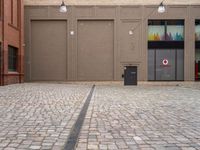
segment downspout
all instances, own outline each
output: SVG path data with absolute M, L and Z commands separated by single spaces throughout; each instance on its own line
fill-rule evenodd
M 22 14 L 22 9 L 21 11 L 22 7 L 21 9 L 22 1 L 20 1 L 22 0 L 18 1 L 19 2 L 17 7 L 18 13 L 17 20 L 18 18 L 19 33 L 19 47 L 18 51 L 19 49 L 18 54 L 18 61 L 17 59 L 18 64 L 17 62 L 18 67 L 16 68 L 19 68 L 19 83 L 21 83 L 21 77 L 22 79 L 21 75 L 22 77 L 21 71 L 21 67 L 22 63 L 21 62 L 22 58 L 21 60 L 22 55 L 21 57 L 22 53 L 22 39 L 21 41 L 22 35 L 21 21 L 22 17 L 21 18 Z
M 19 36 L 20 34 L 19 38 L 20 44 L 19 48 L 20 52 L 19 52 L 20 54 L 18 63 L 19 67 L 19 83 L 22 83 L 24 79 L 24 61 L 23 63 L 24 59 L 24 7 L 23 0 L 18 1 L 21 3 L 19 4 L 18 5 L 18 13 L 19 11 L 18 15 L 19 13 L 18 19 L 20 32 Z
M 4 72 L 4 0 L 2 0 L 2 2 L 1 9 L 2 7 L 1 11 L 2 25 L 2 39 L 1 54 L 1 63 L 0 61 L 1 65 L 0 63 L 1 67 L 1 72 L 0 70 L 1 76 L 0 74 L 1 82 L 2 87 L 4 84 L 4 74 L 3 76 Z

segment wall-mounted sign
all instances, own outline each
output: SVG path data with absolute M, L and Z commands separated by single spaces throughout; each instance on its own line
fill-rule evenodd
M 163 59 L 162 64 L 166 66 L 167 64 L 168 66 L 169 61 L 167 59 Z

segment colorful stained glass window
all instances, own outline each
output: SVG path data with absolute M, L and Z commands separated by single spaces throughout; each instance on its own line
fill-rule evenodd
M 183 41 L 184 39 L 184 20 L 149 20 L 148 23 L 148 41 Z
M 183 41 L 184 39 L 184 26 L 182 25 L 168 25 L 167 27 L 166 40 L 169 41 Z
M 148 33 L 149 33 L 148 36 L 148 40 L 151 41 L 161 41 L 165 40 L 165 26 L 163 25 L 158 26 L 160 25 L 149 25 L 148 30 L 149 30 Z

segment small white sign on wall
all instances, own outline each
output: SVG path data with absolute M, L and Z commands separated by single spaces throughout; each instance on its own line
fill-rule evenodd
M 167 64 L 168 66 L 169 61 L 167 59 L 163 59 L 162 64 L 166 66 Z

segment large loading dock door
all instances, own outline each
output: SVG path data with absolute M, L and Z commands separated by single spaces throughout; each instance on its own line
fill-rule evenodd
M 85 21 L 78 21 L 78 80 L 112 80 L 114 79 L 113 74 L 114 62 L 113 64 L 114 50 L 114 25 L 113 21 L 107 21 L 102 20 L 98 21 L 87 21 L 83 20 Z
M 29 73 L 30 75 L 30 80 L 66 80 L 67 60 L 67 28 L 67 22 L 65 21 L 32 21 L 31 24 L 31 47 L 30 60 L 31 58 L 30 67 Z

